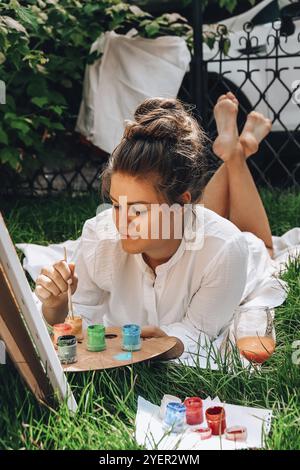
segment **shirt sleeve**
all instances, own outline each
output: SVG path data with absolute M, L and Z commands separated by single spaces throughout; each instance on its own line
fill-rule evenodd
M 101 256 L 101 241 L 97 240 L 94 233 L 94 222 L 90 219 L 84 225 L 79 245 L 72 259 L 75 264 L 75 272 L 78 277 L 78 286 L 76 291 L 72 297 L 74 312 L 82 317 L 85 326 L 97 323 L 103 323 L 103 318 L 106 312 L 106 297 L 109 293 L 95 282 L 95 269 Z M 109 275 L 108 266 L 103 264 L 100 268 L 100 272 L 104 281 Z
M 186 348 L 190 347 L 192 343 L 198 342 L 201 336 L 201 345 L 208 340 L 213 340 L 224 333 L 229 327 L 233 319 L 234 312 L 241 300 L 247 281 L 247 269 L 249 253 L 247 243 L 242 234 L 238 234 L 228 240 L 213 258 L 206 268 L 199 287 L 192 297 L 182 321 L 167 325 L 161 326 L 161 329 L 171 336 L 177 336 L 182 340 Z

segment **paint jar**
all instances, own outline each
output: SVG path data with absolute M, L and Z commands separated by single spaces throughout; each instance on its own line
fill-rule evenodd
M 211 407 L 206 410 L 206 418 L 208 426 L 212 431 L 212 435 L 222 435 L 224 432 L 226 428 L 226 424 L 225 411 L 223 407 L 219 406 L 214 406 L 216 407 Z
M 174 432 L 180 432 L 184 430 L 186 419 L 186 408 L 184 404 L 176 402 L 171 402 L 167 404 L 166 411 L 163 423 L 164 428 Z
M 201 398 L 197 397 L 190 397 L 185 399 L 184 404 L 186 407 L 186 420 L 187 424 L 192 425 L 197 425 L 202 423 L 203 421 L 203 406 Z
M 74 316 L 73 318 L 68 316 L 65 322 L 65 323 L 69 324 L 72 328 L 72 330 L 71 334 L 76 336 L 77 340 L 78 341 L 82 341 L 83 339 L 82 318 L 78 316 Z
M 70 335 L 72 332 L 72 326 L 66 323 L 61 323 L 59 324 L 55 324 L 53 327 L 53 341 L 55 346 L 57 347 L 57 341 L 60 336 Z
M 122 327 L 122 348 L 123 350 L 132 351 L 136 351 L 141 349 L 141 329 L 139 325 L 131 324 L 127 324 Z
M 57 341 L 58 351 L 58 356 L 62 364 L 71 364 L 77 361 L 77 340 L 75 336 L 73 335 L 63 335 L 65 336 L 60 336 Z
M 172 402 L 181 403 L 181 399 L 175 396 L 169 395 L 170 394 L 165 394 L 162 399 L 161 402 L 159 413 L 162 420 L 164 419 L 166 411 L 166 406 L 167 408 L 168 403 Z
M 208 427 L 203 427 L 196 429 L 192 432 L 195 432 L 199 434 L 200 440 L 206 440 L 210 438 L 211 438 L 212 434 L 212 430 Z
M 88 326 L 87 331 L 87 349 L 88 351 L 97 352 L 102 351 L 106 349 L 105 332 L 105 326 L 101 324 L 95 324 L 97 325 L 92 325 Z
M 236 442 L 245 442 L 247 439 L 247 428 L 243 426 L 231 426 L 233 427 L 226 428 L 225 431 L 225 437 L 228 441 L 229 440 Z

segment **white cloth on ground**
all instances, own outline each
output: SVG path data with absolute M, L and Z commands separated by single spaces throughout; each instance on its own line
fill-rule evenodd
M 203 400 L 203 408 L 204 422 L 195 428 L 206 427 L 205 410 L 210 407 L 219 406 L 224 407 L 227 427 L 239 425 L 247 427 L 247 438 L 245 442 L 231 441 L 227 440 L 224 434 L 221 436 L 213 436 L 209 439 L 205 440 L 201 440 L 198 433 L 193 432 L 194 426 L 185 425 L 183 432 L 176 433 L 165 430 L 159 412 L 159 406 L 158 406 L 138 395 L 138 406 L 135 421 L 135 435 L 136 441 L 147 449 L 170 450 L 235 450 L 251 448 L 259 448 L 264 447 L 265 439 L 271 428 L 272 411 L 267 409 L 242 406 L 223 403 L 217 397 L 213 399 L 209 397 Z
M 159 96 L 169 98 L 176 98 L 184 76 L 189 69 L 191 56 L 184 39 L 176 36 L 164 36 L 153 39 L 144 38 L 139 36 L 132 37 L 131 31 L 125 35 L 121 35 L 111 31 L 102 34 L 92 45 L 91 52 L 103 53 L 101 57 L 92 64 L 86 67 L 83 90 L 83 96 L 77 121 L 76 130 L 97 146 L 110 154 L 120 141 L 123 133 L 125 119 L 133 119 L 134 110 L 146 98 Z
M 285 283 L 279 279 L 279 273 L 284 267 L 283 262 L 300 253 L 300 228 L 292 229 L 281 237 L 273 237 L 276 258 L 272 261 L 262 241 L 249 232 L 242 232 L 233 224 L 208 209 L 198 206 L 189 221 L 195 221 L 195 213 L 199 217 L 202 209 L 204 216 L 204 239 L 202 248 L 194 251 L 186 250 L 184 239 L 171 259 L 156 269 L 157 278 L 145 262 L 141 254 L 128 254 L 122 249 L 120 240 L 112 219 L 112 209 L 108 209 L 86 222 L 80 239 L 46 247 L 26 244 L 16 245 L 25 252 L 24 266 L 35 280 L 43 264 L 50 264 L 63 258 L 63 246 L 67 246 L 68 258 L 76 260 L 76 270 L 79 277 L 79 287 L 73 298 L 75 310 L 83 316 L 86 324 L 103 321 L 107 325 L 121 325 L 125 323 L 155 324 L 171 335 L 179 337 L 185 345 L 185 352 L 179 360 L 187 360 L 192 366 L 195 360 L 190 354 L 199 353 L 201 367 L 205 367 L 207 359 L 205 344 L 208 340 L 213 340 L 214 348 L 219 349 L 233 323 L 234 314 L 240 307 L 264 306 L 275 307 L 283 303 L 287 295 Z M 218 368 L 212 359 L 211 368 Z M 201 329 L 201 335 L 199 348 L 199 333 Z

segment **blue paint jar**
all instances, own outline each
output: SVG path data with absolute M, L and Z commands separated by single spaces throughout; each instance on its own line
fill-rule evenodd
M 141 349 L 141 329 L 139 325 L 131 324 L 127 324 L 122 327 L 122 349 L 128 351 L 136 351 Z
M 183 431 L 186 423 L 186 408 L 184 404 L 176 402 L 171 402 L 167 404 L 167 405 L 163 423 L 163 427 L 174 432 L 179 432 Z

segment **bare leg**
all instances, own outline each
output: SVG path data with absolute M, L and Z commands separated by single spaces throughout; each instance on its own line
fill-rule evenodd
M 228 219 L 230 214 L 229 213 L 230 206 L 229 195 L 229 185 L 228 180 L 227 169 L 224 162 L 218 169 L 209 181 L 206 186 L 202 197 L 199 203 L 203 204 L 206 207 L 215 212 L 223 217 Z
M 215 153 L 219 156 L 224 148 L 229 145 L 229 147 L 232 145 L 231 140 L 232 138 L 231 131 L 234 127 L 238 110 L 238 102 L 232 93 L 228 93 L 225 95 L 220 96 L 214 109 L 214 113 L 217 125 L 218 135 L 223 137 L 218 137 L 215 142 L 213 148 Z M 208 208 L 225 218 L 229 218 L 230 212 L 229 185 L 226 165 L 222 164 L 215 173 L 206 186 L 200 203 L 204 204 Z M 224 113 L 224 105 L 229 112 L 225 115 Z M 225 142 L 223 135 L 227 136 L 228 140 Z M 238 132 L 233 138 L 238 138 Z M 229 114 L 230 119 L 228 120 L 227 114 Z
M 263 240 L 271 256 L 273 256 L 272 236 L 268 218 L 261 199 L 243 154 L 236 152 L 226 161 L 230 191 L 230 220 L 242 231 L 246 231 L 251 232 L 259 238 Z
M 259 145 L 262 141 L 269 133 L 272 127 L 272 123 L 270 119 L 265 118 L 262 114 L 254 111 L 252 111 L 248 116 L 243 130 L 240 136 L 240 141 L 244 149 L 245 154 L 246 158 L 247 158 L 254 154 L 258 151 Z
M 245 159 L 257 150 L 260 142 L 270 130 L 270 121 L 257 113 L 250 113 L 241 136 L 239 141 L 236 123 L 237 106 L 234 95 L 230 93 L 219 99 L 215 110 L 215 114 L 219 135 L 214 145 L 214 151 L 224 162 L 207 186 L 201 201 L 207 207 L 224 216 L 229 212 L 229 219 L 243 231 L 250 231 L 263 240 L 271 256 L 273 255 L 272 237 L 267 215 Z M 215 200 L 222 194 L 223 200 Z M 228 205 L 225 205 L 224 198 Z

